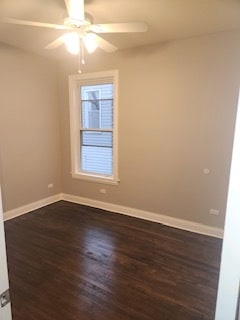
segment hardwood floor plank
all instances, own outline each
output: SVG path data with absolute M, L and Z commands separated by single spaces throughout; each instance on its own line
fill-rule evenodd
M 155 223 L 66 202 L 61 201 L 20 217 L 5 222 L 13 320 L 75 320 L 107 320 L 213 320 L 214 315 L 222 240 L 172 228 Z

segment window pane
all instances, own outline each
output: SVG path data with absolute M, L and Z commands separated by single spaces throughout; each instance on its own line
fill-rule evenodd
M 113 128 L 113 100 L 101 100 L 100 103 L 100 110 L 101 114 L 100 121 L 100 127 L 103 128 Z
M 100 128 L 100 116 L 99 105 L 99 101 L 93 102 L 85 101 L 83 102 L 82 103 L 82 127 L 85 128 Z
M 111 84 L 92 85 L 85 86 L 81 86 L 81 100 L 91 100 L 94 99 L 94 94 L 92 97 L 92 99 L 90 99 L 90 95 L 92 95 L 87 92 L 94 92 L 99 91 L 100 93 L 100 97 L 99 95 L 97 99 L 112 99 L 113 97 L 113 84 L 109 83 Z
M 85 172 L 108 175 L 112 175 L 112 140 L 113 142 L 112 136 L 112 132 L 97 132 L 81 131 L 81 170 Z
M 81 169 L 83 172 L 87 172 L 95 174 L 112 175 L 112 148 L 107 147 L 87 146 L 82 146 L 81 151 Z
M 82 131 L 82 139 L 81 139 L 83 147 L 84 146 L 95 146 L 108 147 L 112 147 L 112 132 L 96 132 Z
M 82 128 L 112 128 L 113 126 L 113 84 L 105 84 L 103 85 L 85 86 L 81 86 L 81 110 L 82 108 L 81 117 L 81 124 Z
M 100 128 L 104 129 L 105 128 L 112 128 L 113 126 L 113 101 L 111 100 L 100 100 L 98 101 L 82 101 L 82 127 L 85 128 L 93 128 L 95 129 Z

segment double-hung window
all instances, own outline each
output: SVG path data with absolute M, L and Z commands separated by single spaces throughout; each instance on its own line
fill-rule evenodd
M 71 148 L 72 176 L 76 178 L 85 179 L 95 181 L 113 183 L 117 183 L 118 179 L 117 174 L 117 102 L 118 72 L 115 70 L 105 72 L 82 74 L 69 76 L 70 112 L 71 144 Z

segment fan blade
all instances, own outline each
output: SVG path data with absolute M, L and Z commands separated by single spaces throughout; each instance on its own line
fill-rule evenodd
M 94 32 L 97 33 L 120 33 L 139 32 L 146 32 L 148 28 L 147 24 L 143 22 L 135 22 L 131 23 L 122 23 L 102 24 L 94 24 L 89 26 L 89 29 Z
M 54 49 L 60 46 L 60 45 L 64 45 L 63 44 L 62 36 L 59 37 L 55 40 L 47 45 L 45 48 L 46 49 Z
M 68 15 L 71 19 L 75 19 L 80 21 L 84 21 L 84 0 L 65 0 L 65 4 L 67 8 L 68 14 Z
M 101 37 L 95 34 L 92 34 L 94 37 L 95 42 L 97 43 L 98 47 L 107 52 L 112 53 L 110 52 L 115 52 L 118 48 L 110 43 L 110 42 L 107 41 Z
M 12 24 L 21 25 L 30 26 L 39 27 L 52 28 L 56 29 L 61 30 L 69 29 L 70 28 L 64 25 L 53 24 L 41 22 L 25 20 L 16 19 L 14 18 L 4 17 L 3 19 L 2 17 L 2 22 Z

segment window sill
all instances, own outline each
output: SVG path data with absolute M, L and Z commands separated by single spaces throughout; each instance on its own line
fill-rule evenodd
M 111 177 L 111 178 L 94 175 L 79 173 L 71 173 L 72 177 L 73 178 L 81 180 L 86 181 L 97 183 L 108 184 L 114 185 L 118 185 L 120 181 L 119 179 L 115 179 Z

